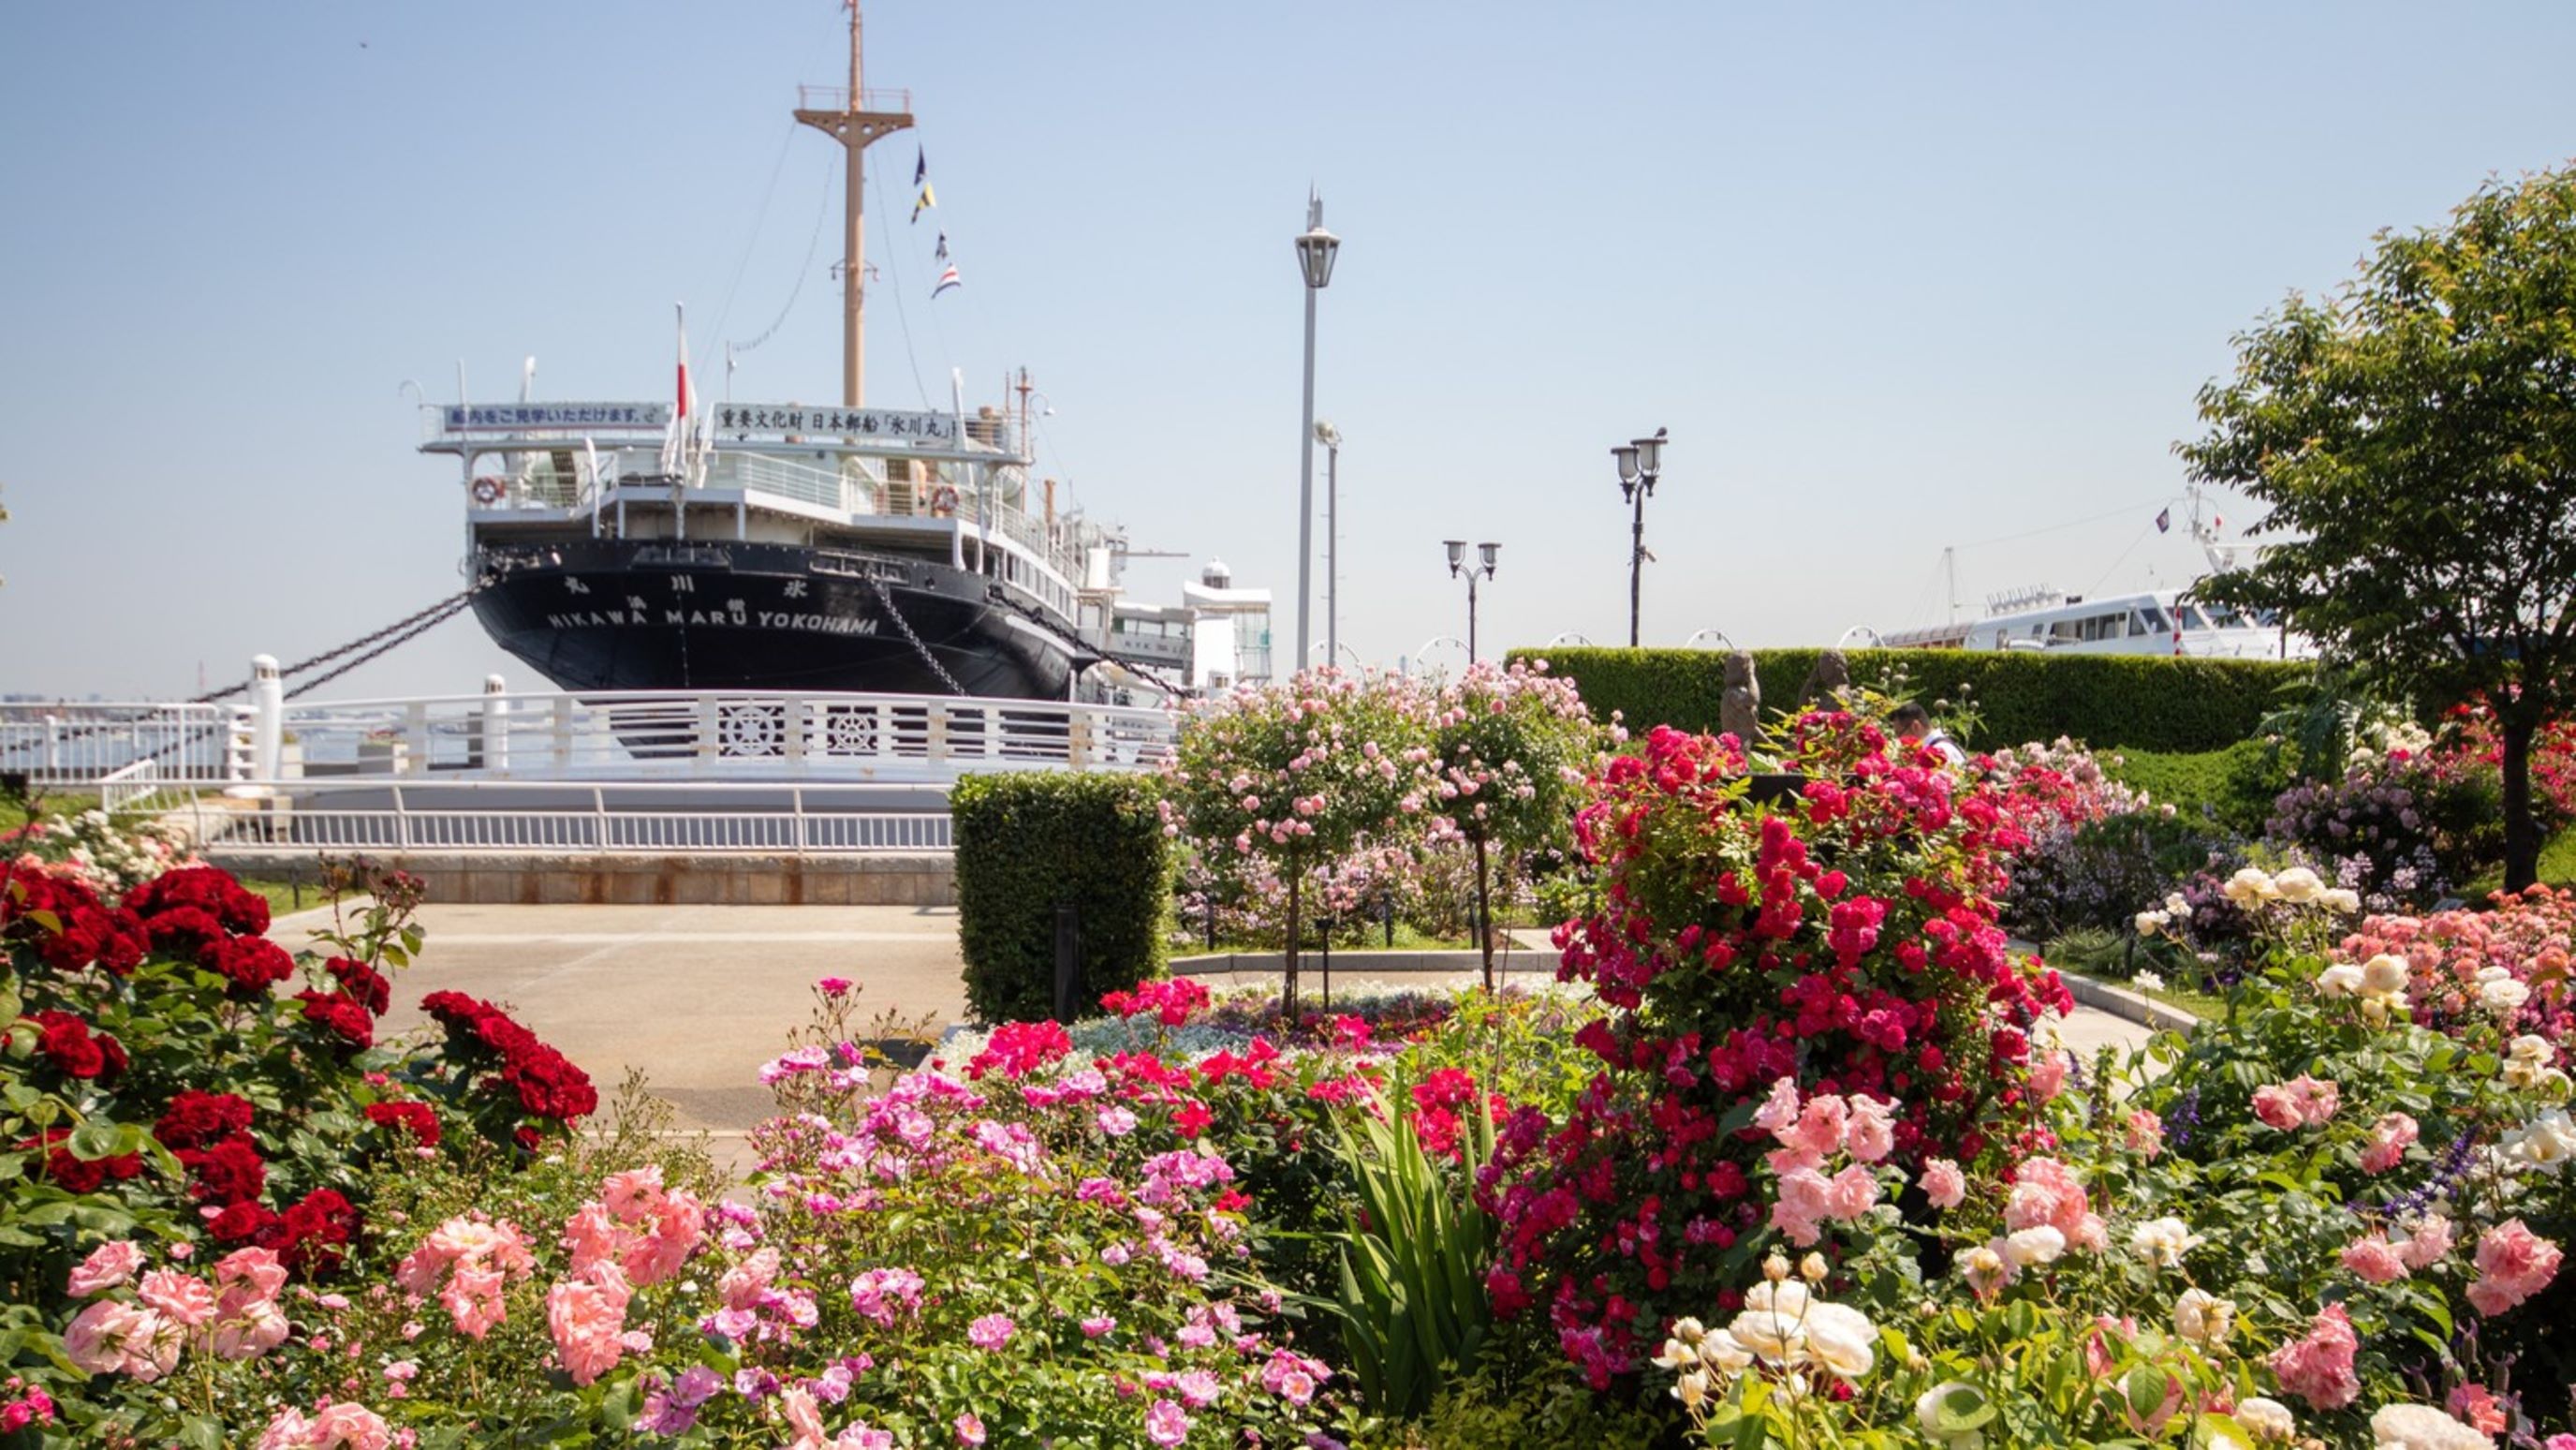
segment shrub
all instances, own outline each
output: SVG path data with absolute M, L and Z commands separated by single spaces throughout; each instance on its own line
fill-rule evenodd
M 1747 801 L 1749 760 L 1732 742 L 1657 728 L 1640 755 L 1615 759 L 1577 829 L 1581 848 L 1606 885 L 1600 911 L 1559 929 L 1564 977 L 1589 981 L 1612 1015 L 1577 1034 L 1600 1066 L 1563 1122 L 1523 1109 L 1504 1122 L 1482 1199 L 1505 1223 L 1502 1259 L 1487 1283 L 1499 1315 L 1542 1303 L 1563 1349 L 1599 1387 L 1638 1367 L 1671 1319 L 1745 1283 L 1759 1248 L 1781 1237 L 1813 1243 L 1826 1200 L 1814 1195 L 1767 1219 L 1751 1178 L 1764 1146 L 1743 1132 L 1767 1093 L 1797 1085 L 1850 1096 L 1877 1125 L 1876 1151 L 1851 1165 L 1831 1191 L 1832 1213 L 1848 1217 L 1880 1201 L 1879 1168 L 1912 1167 L 1934 1152 L 2016 1157 L 2034 1104 L 2025 1084 L 2036 1017 L 2070 1005 L 2055 975 L 2009 960 L 1989 895 L 2000 873 L 1999 853 L 2020 840 L 1996 787 L 1956 781 L 1919 751 L 1896 750 L 1869 720 L 1823 711 L 1802 717 L 1776 740 L 1780 761 L 1806 783 L 1775 805 Z M 1800 1168 L 1803 1188 L 1824 1191 L 1823 1156 Z
M 1166 954 L 1163 926 L 1169 911 L 1173 854 L 1158 813 L 1159 786 L 1149 777 L 1047 772 L 973 776 L 961 781 L 951 794 L 960 936 L 966 994 L 972 1010 L 985 1022 L 1047 1017 L 1053 1011 L 1056 907 L 1079 902 L 1083 1000 L 1160 975 Z
M 2183 752 L 2220 750 L 2255 733 L 2282 684 L 2306 677 L 2306 663 L 2135 656 L 1928 650 L 1861 650 L 1845 652 L 1856 681 L 1903 669 L 1922 698 L 1971 696 L 1977 701 L 1983 739 L 2046 740 L 2063 735 L 2096 746 Z M 1513 651 L 1513 658 L 1545 659 L 1554 672 L 1573 678 L 1598 719 L 1618 714 L 1636 731 L 1661 723 L 1690 732 L 1718 728 L 1725 655 L 1717 651 L 1569 648 Z M 1823 652 L 1815 649 L 1753 650 L 1768 714 L 1776 718 L 1800 708 L 1797 695 Z

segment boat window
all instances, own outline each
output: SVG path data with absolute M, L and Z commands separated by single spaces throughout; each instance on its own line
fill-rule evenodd
M 2164 612 L 2160 607 L 2151 604 L 2140 607 L 2136 614 L 2143 628 L 2132 632 L 2150 635 L 2164 634 L 2171 627 Z
M 2211 627 L 2196 605 L 2177 605 L 2177 613 L 2182 622 L 2181 628 L 2191 630 L 2205 630 Z
M 2231 606 L 2221 603 L 2213 603 L 2205 609 L 2213 623 L 2213 627 L 2221 629 L 2232 629 L 2242 627 L 2243 622 Z

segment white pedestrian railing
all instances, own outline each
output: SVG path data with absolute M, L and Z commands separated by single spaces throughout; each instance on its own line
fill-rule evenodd
M 195 800 L 183 810 L 200 849 L 295 852 L 466 853 L 729 853 L 810 854 L 949 850 L 953 842 L 943 792 L 938 787 L 696 785 L 680 783 L 577 786 L 548 782 L 446 781 L 310 790 L 293 798 Z
M 247 705 L 0 703 L 0 772 L 24 773 L 39 787 L 95 786 L 148 762 L 155 790 L 220 787 L 301 789 L 335 779 L 598 781 L 950 782 L 966 773 L 1006 769 L 1149 770 L 1170 760 L 1177 729 L 1168 711 L 1057 702 L 870 694 L 766 692 L 615 692 L 508 695 L 494 686 L 485 694 L 327 703 L 289 703 L 278 698 L 272 664 Z

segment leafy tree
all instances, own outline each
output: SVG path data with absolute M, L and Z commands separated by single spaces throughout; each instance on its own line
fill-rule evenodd
M 1203 704 L 1183 724 L 1165 802 L 1166 820 L 1203 852 L 1202 872 L 1240 882 L 1265 875 L 1285 883 L 1285 960 L 1282 1009 L 1294 1017 L 1299 985 L 1305 888 L 1311 875 L 1372 845 L 1412 834 L 1424 808 L 1423 702 L 1408 683 L 1389 677 L 1364 680 L 1321 668 L 1266 688 L 1246 688 Z
M 1429 744 L 1439 811 L 1474 852 L 1477 930 L 1485 988 L 1494 986 L 1490 851 L 1501 851 L 1507 872 L 1524 856 L 1550 847 L 1571 848 L 1574 810 L 1609 735 L 1594 725 L 1573 682 L 1515 660 L 1507 670 L 1482 664 L 1442 691 L 1431 724 Z
M 2354 279 L 2329 299 L 2293 295 L 2236 340 L 2238 371 L 2199 392 L 2205 437 L 2176 447 L 2196 480 L 2238 488 L 2270 507 L 2261 527 L 2290 536 L 2247 569 L 2204 580 L 2198 592 L 2229 604 L 2273 608 L 2331 652 L 2436 705 L 2485 698 L 2500 729 L 2504 783 L 2506 887 L 2516 890 L 2534 881 L 2540 842 L 2530 795 L 2532 744 L 2544 721 L 2565 707 L 2576 657 L 2576 167 L 2488 184 L 2455 210 L 2448 225 L 2405 235 L 2382 233 Z

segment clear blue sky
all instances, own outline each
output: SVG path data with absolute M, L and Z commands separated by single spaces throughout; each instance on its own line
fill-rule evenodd
M 2193 390 L 2229 365 L 2228 337 L 2289 291 L 2339 283 L 2379 227 L 2430 224 L 2489 174 L 2555 165 L 2576 150 L 2576 7 L 2403 5 L 972 4 L 877 0 L 868 16 L 870 85 L 910 88 L 942 207 L 905 226 L 910 140 L 879 147 L 870 401 L 911 407 L 962 367 L 973 403 L 1024 363 L 1053 403 L 1040 462 L 1143 545 L 1220 556 L 1293 607 L 1301 290 L 1289 246 L 1312 181 L 1346 247 L 1323 307 L 1319 410 L 1344 430 L 1345 638 L 1379 664 L 1464 627 L 1440 538 L 1500 539 L 1503 568 L 1483 594 L 1487 642 L 1624 637 L 1626 524 L 1606 448 L 1668 425 L 1667 482 L 1649 510 L 1648 642 L 1718 627 L 1740 643 L 1812 642 L 1937 618 L 1939 549 L 1958 542 L 1963 596 L 2042 581 L 2081 592 L 2188 578 L 2194 552 L 2146 531 L 2181 479 L 2168 445 L 2194 431 Z M 436 5 L 14 5 L 0 60 L 0 474 L 0 690 L 165 696 L 236 678 L 256 650 L 300 658 L 459 588 L 463 499 L 449 463 L 421 456 L 405 378 L 448 398 L 461 358 L 478 397 L 510 397 L 530 353 L 544 397 L 660 397 L 669 375 L 671 301 L 685 300 L 710 393 L 721 343 L 786 321 L 735 378 L 740 398 L 821 400 L 838 387 L 831 237 L 798 283 L 836 153 L 788 121 L 797 82 L 839 83 L 845 32 L 830 0 L 539 5 L 456 0 Z M 492 669 L 539 686 L 462 618 L 329 693 L 469 692 Z M 929 249 L 944 228 L 967 287 L 931 303 Z M 1137 593 L 1169 598 L 1181 566 L 1139 566 Z

